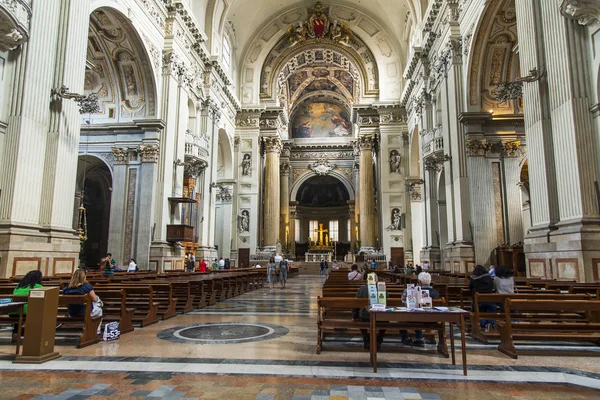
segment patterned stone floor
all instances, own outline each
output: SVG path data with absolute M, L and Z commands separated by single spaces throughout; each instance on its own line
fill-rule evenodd
M 59 340 L 56 349 L 63 357 L 41 365 L 13 365 L 9 331 L 0 331 L 0 399 L 174 399 L 293 399 L 297 400 L 350 399 L 362 400 L 375 399 L 600 399 L 600 347 L 571 347 L 568 343 L 546 344 L 518 344 L 519 360 L 513 360 L 498 352 L 495 344 L 485 346 L 469 339 L 467 349 L 469 373 L 465 378 L 460 368 L 437 354 L 433 345 L 420 349 L 403 346 L 394 338 L 386 339 L 379 355 L 380 367 L 377 374 L 373 373 L 359 338 L 328 342 L 322 354 L 316 355 L 316 297 L 320 294 L 321 278 L 303 276 L 290 280 L 288 289 L 263 289 L 132 332 L 113 342 L 104 342 L 78 350 L 72 342 Z
M 201 376 L 185 374 L 149 373 L 116 374 L 112 373 L 97 373 L 89 374 L 73 372 L 66 375 L 40 372 L 7 372 L 0 375 L 2 390 L 0 398 L 17 400 L 26 399 L 66 400 L 101 399 L 183 399 L 314 400 L 424 399 L 466 400 L 475 399 L 493 400 L 498 399 L 600 399 L 600 392 L 574 387 L 555 385 L 483 384 L 475 384 L 451 382 L 427 382 L 409 381 L 399 382 L 352 380 L 327 380 L 310 378 L 239 377 L 233 378 L 225 376 Z

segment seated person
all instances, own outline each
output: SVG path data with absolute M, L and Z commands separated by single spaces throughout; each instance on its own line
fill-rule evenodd
M 418 283 L 421 287 L 422 290 L 428 290 L 429 294 L 432 299 L 439 299 L 440 297 L 439 293 L 431 287 L 431 275 L 426 272 L 421 272 L 418 276 Z M 400 330 L 400 334 L 403 344 L 409 345 L 413 345 L 419 347 L 424 347 L 424 338 L 422 330 L 415 330 L 415 339 L 416 340 L 412 341 L 409 335 L 407 330 Z M 406 298 L 407 294 L 406 289 L 403 293 L 402 298 L 403 302 L 406 302 Z
M 77 269 L 74 273 L 70 282 L 69 285 L 62 290 L 62 294 L 67 295 L 82 295 L 89 294 L 93 302 L 98 302 L 98 297 L 95 293 L 93 288 L 87 281 L 85 272 L 81 269 Z M 86 306 L 85 304 L 72 304 L 68 306 L 68 313 L 70 318 L 84 317 Z
M 367 305 L 367 307 L 359 308 L 352 308 L 352 317 L 354 321 L 369 322 L 370 320 L 370 315 L 369 310 L 370 306 Z M 364 349 L 369 349 L 370 345 L 370 337 L 368 329 L 360 329 L 363 337 L 363 345 Z M 356 295 L 357 298 L 369 298 L 368 285 L 362 285 L 359 289 Z M 377 349 L 380 349 L 381 347 L 386 330 L 384 329 L 380 329 L 377 335 Z
M 348 280 L 362 280 L 362 275 L 358 270 L 358 266 L 357 264 L 353 264 L 351 268 L 351 272 L 348 273 Z
M 13 291 L 13 296 L 19 296 L 28 297 L 31 290 L 34 289 L 42 288 L 42 275 L 41 271 L 36 270 L 32 270 L 27 273 L 19 282 L 17 286 Z M 18 333 L 18 324 L 14 324 L 13 329 L 13 335 Z M 27 305 L 23 305 L 23 316 L 27 315 Z M 9 313 L 9 317 L 18 317 L 20 313 Z M 16 339 L 14 335 L 12 339 Z M 23 323 L 25 320 L 23 318 Z

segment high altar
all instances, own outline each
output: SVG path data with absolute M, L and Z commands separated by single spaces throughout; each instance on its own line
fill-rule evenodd
M 305 262 L 317 262 L 323 260 L 332 261 L 332 257 L 334 246 L 328 235 L 328 229 L 323 229 L 323 224 L 319 224 L 319 229 L 315 229 L 314 238 L 309 238 L 309 252 L 305 253 Z

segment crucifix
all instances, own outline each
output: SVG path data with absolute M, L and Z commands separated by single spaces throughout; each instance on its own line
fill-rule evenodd
M 323 240 L 323 234 L 328 232 L 328 229 L 323 229 L 323 224 L 319 224 L 319 229 L 315 229 L 315 232 L 318 233 L 319 242 L 316 244 L 320 245 L 324 245 Z

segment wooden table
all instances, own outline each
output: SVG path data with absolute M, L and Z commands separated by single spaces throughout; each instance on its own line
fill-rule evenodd
M 19 312 L 19 316 L 17 330 L 17 336 L 16 355 L 18 356 L 20 352 L 21 335 L 22 331 L 23 315 L 24 306 L 28 303 L 25 302 L 12 302 L 0 304 L 0 314 L 15 312 Z
M 370 354 L 374 372 L 377 372 L 377 342 L 376 335 L 378 322 L 423 323 L 443 323 L 445 329 L 445 323 L 449 323 L 450 327 L 450 336 L 452 364 L 455 365 L 455 348 L 453 330 L 453 325 L 458 324 L 461 334 L 461 348 L 463 368 L 463 374 L 467 376 L 466 345 L 464 316 L 468 313 L 462 309 L 457 311 L 397 311 L 393 312 L 373 311 L 370 312 Z M 445 341 L 445 337 L 439 339 Z

